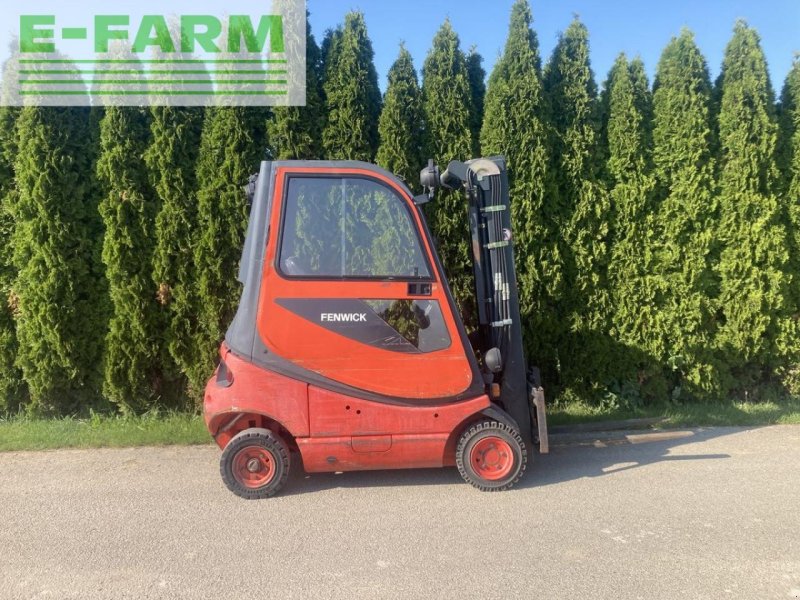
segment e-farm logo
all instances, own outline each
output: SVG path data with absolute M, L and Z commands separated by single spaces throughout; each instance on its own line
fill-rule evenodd
M 263 52 L 267 38 L 270 38 L 270 52 L 282 54 L 284 50 L 284 41 L 282 19 L 281 15 L 262 15 L 256 30 L 249 15 L 234 15 L 227 18 L 227 50 L 231 53 L 240 53 L 243 39 L 248 52 L 253 53 Z M 217 53 L 223 52 L 218 43 L 223 32 L 223 22 L 213 15 L 181 15 L 179 19 L 180 27 L 180 52 L 192 53 L 200 47 L 206 52 Z M 56 48 L 54 42 L 56 19 L 55 15 L 22 15 L 20 19 L 20 49 L 22 53 L 55 52 Z M 141 20 L 131 49 L 133 53 L 143 53 L 152 47 L 165 54 L 176 53 L 176 45 L 165 16 L 159 15 L 146 15 Z M 93 39 L 95 52 L 108 53 L 111 40 L 129 40 L 130 17 L 126 15 L 97 15 L 94 19 Z M 87 27 L 64 27 L 60 29 L 62 39 L 77 40 L 87 40 L 89 36 Z
M 305 105 L 305 0 L 276 0 L 267 10 L 253 13 L 255 3 L 249 0 L 225 2 L 225 14 L 202 14 L 190 11 L 166 14 L 140 6 L 141 14 L 103 14 L 81 15 L 71 9 L 68 14 L 36 14 L 31 11 L 18 15 L 19 31 L 3 71 L 2 103 L 8 105 L 86 105 L 103 104 L 126 105 Z M 192 2 L 170 2 L 170 11 L 179 3 L 191 8 Z M 154 0 L 144 0 L 142 4 L 158 5 Z

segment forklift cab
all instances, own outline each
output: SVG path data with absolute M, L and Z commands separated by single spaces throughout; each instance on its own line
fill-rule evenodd
M 232 491 L 245 497 L 263 497 L 275 493 L 289 467 L 291 449 L 301 454 L 305 471 L 459 465 L 458 444 L 466 429 L 490 422 L 508 429 L 523 443 L 502 442 L 507 461 L 489 447 L 494 466 L 485 466 L 484 476 L 508 471 L 494 479 L 481 478 L 480 467 L 467 455 L 468 480 L 482 489 L 502 489 L 517 480 L 523 471 L 531 438 L 530 387 L 526 381 L 510 244 L 489 246 L 486 256 L 476 248 L 476 291 L 481 309 L 481 338 L 486 346 L 479 364 L 453 300 L 420 206 L 439 188 L 470 180 L 477 172 L 461 162 L 443 176 L 431 165 L 421 174 L 430 194 L 415 198 L 403 182 L 379 167 L 361 162 L 285 161 L 264 163 L 250 190 L 252 207 L 238 278 L 244 286 L 240 304 L 221 350 L 221 362 L 205 393 L 206 424 L 223 451 L 223 476 Z M 475 191 L 470 210 L 474 246 L 481 243 L 479 227 L 485 216 L 502 217 L 500 209 L 483 212 Z M 499 158 L 497 164 L 484 161 L 500 186 L 504 185 L 504 165 Z M 509 328 L 513 319 L 493 312 L 493 301 L 503 314 L 516 311 L 516 333 Z M 492 272 L 491 257 L 503 252 L 511 258 L 503 261 Z
M 465 348 L 444 280 L 433 259 L 434 254 L 419 212 L 402 184 L 374 167 L 352 165 L 329 168 L 318 165 L 312 173 L 292 167 L 277 167 L 270 231 L 276 234 L 267 244 L 256 327 L 268 350 L 332 382 L 389 400 L 418 401 L 457 399 L 483 391 L 474 357 Z

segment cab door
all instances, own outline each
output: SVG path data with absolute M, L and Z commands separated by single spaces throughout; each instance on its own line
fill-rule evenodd
M 460 329 L 416 206 L 407 191 L 389 176 L 370 168 L 278 167 L 276 175 L 268 245 L 266 250 L 257 322 L 258 331 L 268 351 L 325 381 L 348 386 L 380 400 L 455 400 L 468 396 L 474 383 L 475 361 Z

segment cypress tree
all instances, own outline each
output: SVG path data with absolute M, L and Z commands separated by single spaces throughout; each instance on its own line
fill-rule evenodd
M 506 158 L 508 167 L 521 312 L 528 354 L 542 370 L 547 381 L 556 381 L 557 359 L 557 345 L 562 336 L 562 318 L 559 312 L 565 290 L 559 247 L 560 233 L 553 217 L 560 209 L 558 198 L 553 192 L 548 167 L 549 159 L 548 134 L 541 78 L 541 63 L 536 33 L 531 29 L 532 15 L 528 0 L 517 0 L 512 7 L 509 30 L 504 52 L 495 65 L 489 80 L 481 141 L 483 155 L 503 154 Z
M 800 315 L 800 56 L 796 56 L 791 69 L 785 81 L 781 96 L 779 125 L 779 165 L 782 176 L 782 196 L 784 200 L 785 219 L 789 236 L 790 259 L 789 264 L 792 277 L 790 293 L 790 308 L 793 315 Z M 800 393 L 800 359 L 797 355 L 797 343 L 795 338 L 786 338 L 786 348 L 789 360 L 783 374 L 783 381 L 791 393 Z M 786 328 L 786 333 L 793 333 L 790 328 Z
M 779 106 L 779 141 L 777 158 L 781 176 L 781 188 L 787 212 L 787 220 L 789 224 L 793 283 L 792 287 L 798 298 L 794 305 L 800 307 L 800 55 L 797 55 L 784 83 Z
M 322 77 L 321 85 L 324 97 L 324 83 L 328 78 L 328 73 L 336 61 L 340 42 L 343 32 L 341 24 L 334 29 L 326 29 L 323 40 L 320 46 L 320 61 Z
M 319 60 L 320 69 L 319 74 L 319 88 L 321 103 L 321 114 L 320 123 L 322 132 L 327 127 L 328 119 L 326 92 L 326 86 L 327 82 L 333 75 L 335 71 L 334 65 L 342 34 L 342 28 L 340 24 L 336 29 L 327 29 L 320 45 Z M 322 148 L 322 157 L 325 158 L 325 150 L 322 140 L 322 134 L 321 132 L 319 142 Z
M 778 179 L 775 158 L 777 127 L 774 109 L 774 96 L 758 34 L 742 21 L 738 21 L 726 50 L 719 82 L 720 91 L 719 136 L 720 237 L 722 248 L 719 266 L 720 286 L 720 309 L 723 320 L 719 329 L 718 344 L 726 361 L 744 390 L 779 364 L 783 350 L 778 345 L 781 329 L 789 324 L 787 310 L 789 276 L 786 232 L 782 222 L 783 215 L 775 192 Z
M 195 362 L 187 370 L 192 396 L 197 400 L 201 399 L 205 383 L 213 370 L 220 343 L 232 319 L 241 294 L 241 286 L 235 277 L 238 267 L 249 215 L 248 207 L 243 189 L 250 175 L 256 170 L 267 145 L 263 110 L 250 107 L 219 107 L 208 110 L 203 129 L 197 168 L 198 189 L 197 240 L 193 251 L 195 272 L 194 283 L 197 298 L 195 308 L 197 322 L 193 341 Z
M 711 90 L 706 62 L 696 45 L 692 33 L 685 29 L 678 38 L 673 38 L 664 49 L 658 65 L 653 94 L 654 127 L 653 134 L 653 155 L 657 209 L 656 235 L 660 241 L 656 250 L 653 287 L 656 295 L 656 311 L 653 322 L 645 323 L 653 336 L 651 350 L 677 377 L 672 397 L 689 396 L 707 397 L 718 393 L 719 377 L 711 351 L 714 339 L 715 318 L 714 305 L 718 285 L 713 272 L 718 208 L 713 189 L 714 162 L 710 153 L 712 135 L 710 110 Z
M 405 47 L 401 45 L 399 56 L 390 69 L 388 75 L 388 85 L 379 122 L 379 131 L 381 142 L 377 155 L 377 163 L 402 178 L 412 189 L 418 186 L 419 174 L 424 165 L 424 159 L 422 153 L 422 140 L 423 124 L 421 100 L 421 93 L 411 55 Z
M 790 206 L 795 208 L 800 202 L 800 55 L 796 55 L 790 71 L 787 76 L 782 90 L 779 108 L 779 146 L 778 159 L 783 189 Z
M 466 56 L 466 64 L 470 88 L 472 114 L 470 127 L 473 140 L 473 146 L 472 153 L 473 157 L 478 157 L 480 153 L 480 137 L 483 120 L 486 89 L 486 85 L 485 81 L 486 73 L 482 66 L 483 58 L 477 51 L 475 46 L 472 46 Z
M 14 229 L 13 207 L 17 194 L 15 185 L 14 164 L 17 151 L 17 137 L 16 126 L 20 111 L 19 107 L 4 106 L 0 108 L 0 413 L 17 411 L 26 400 L 26 391 L 21 371 L 16 366 L 17 349 L 16 320 L 16 298 L 11 291 L 16 274 L 13 260 L 12 234 Z M 5 61 L 2 68 L 2 93 L 5 105 L 18 79 L 18 39 L 13 39 L 9 46 L 10 58 Z
M 105 308 L 105 288 L 98 277 L 97 254 L 97 207 L 91 195 L 94 151 L 87 147 L 87 140 L 93 140 L 89 108 L 28 107 L 22 108 L 18 123 L 18 148 L 14 166 L 18 195 L 13 205 L 14 231 L 12 236 L 13 260 L 17 274 L 12 288 L 17 314 L 17 333 L 19 345 L 17 364 L 22 371 L 30 392 L 30 409 L 37 414 L 67 413 L 100 406 L 99 383 Z
M 651 144 L 650 123 L 652 100 L 643 64 L 638 58 L 629 63 L 624 54 L 620 54 L 609 74 L 604 91 L 603 98 L 607 180 L 614 208 L 614 241 L 609 269 L 610 292 L 613 308 L 613 338 L 620 344 L 617 377 L 624 390 L 651 395 L 664 395 L 659 359 L 654 356 L 649 323 L 654 322 L 653 251 L 656 243 L 653 200 L 654 180 L 651 174 Z M 646 389 L 638 389 L 641 383 Z
M 471 121 L 473 113 L 468 71 L 464 53 L 460 50 L 460 40 L 447 19 L 435 36 L 423 66 L 422 103 L 425 123 L 424 154 L 427 158 L 433 158 L 443 170 L 451 160 L 469 160 L 473 147 Z M 474 292 L 471 274 L 471 265 L 468 254 L 468 232 L 466 204 L 461 193 L 439 193 L 429 209 L 429 216 L 433 233 L 437 240 L 439 253 L 456 300 L 464 316 L 474 312 L 470 303 Z
M 291 106 L 273 108 L 274 116 L 269 123 L 269 136 L 275 160 L 310 159 L 317 159 L 322 157 L 321 141 L 322 137 L 322 103 L 320 75 L 322 67 L 320 51 L 307 20 L 306 41 L 306 105 L 302 107 Z
M 195 275 L 192 264 L 197 232 L 197 188 L 195 171 L 204 115 L 203 109 L 191 107 L 152 106 L 151 143 L 145 154 L 150 183 L 156 192 L 158 203 L 155 225 L 155 241 L 152 276 L 154 285 L 153 292 L 160 304 L 159 317 L 160 329 L 159 352 L 165 376 L 162 400 L 167 404 L 179 404 L 183 401 L 182 374 L 193 368 L 195 359 L 192 338 L 196 325 L 193 279 Z
M 640 131 L 640 140 L 638 143 L 642 145 L 645 151 L 644 156 L 651 158 L 652 152 L 652 130 L 653 108 L 653 99 L 643 61 L 640 57 L 636 57 L 631 61 L 629 69 L 633 91 L 633 99 L 634 105 L 637 111 L 641 116 L 642 125 Z
M 157 204 L 154 192 L 150 186 L 144 156 L 150 141 L 150 111 L 144 108 L 112 106 L 106 108 L 101 125 L 100 152 L 97 170 L 103 193 L 100 210 L 105 226 L 102 257 L 106 267 L 112 310 L 105 346 L 103 393 L 125 413 L 145 410 L 155 405 L 160 398 L 163 376 L 160 370 L 158 348 L 159 326 L 159 310 L 151 279 L 155 221 Z
M 570 334 L 559 356 L 566 384 L 578 384 L 582 379 L 585 384 L 602 385 L 607 383 L 615 355 L 608 346 L 609 306 L 607 275 L 611 215 L 609 197 L 599 182 L 598 123 L 597 88 L 589 61 L 588 30 L 576 17 L 560 38 L 543 75 L 554 132 L 552 153 L 553 167 L 559 196 L 564 200 L 563 209 L 553 217 L 566 242 L 564 248 L 565 272 L 568 292 L 565 304 Z
M 373 62 L 374 54 L 362 12 L 351 12 L 346 15 L 344 27 L 339 35 L 332 35 L 332 47 L 326 51 L 326 79 L 324 85 L 327 119 L 323 132 L 323 145 L 327 158 L 335 159 L 373 161 L 378 145 L 378 120 L 381 108 L 381 99 L 376 70 Z
M 20 108 L 5 106 L 0 109 L 0 412 L 17 410 L 25 401 L 25 390 L 22 374 L 15 363 L 18 350 L 15 315 L 16 299 L 12 292 L 12 288 L 16 273 L 13 263 L 11 240 L 14 228 L 13 207 L 16 196 L 14 180 L 14 163 L 16 152 L 16 124 Z

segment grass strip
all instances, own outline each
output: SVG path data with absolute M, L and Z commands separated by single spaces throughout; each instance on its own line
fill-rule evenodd
M 703 404 L 665 404 L 634 408 L 603 409 L 579 402 L 552 405 L 548 407 L 548 424 L 553 426 L 644 418 L 660 418 L 658 428 L 701 426 L 755 426 L 779 424 L 800 424 L 800 398 L 788 398 L 780 401 L 715 403 Z
M 208 444 L 212 441 L 201 416 L 181 413 L 170 413 L 139 416 L 109 416 L 93 415 L 89 418 L 68 417 L 55 419 L 35 419 L 27 417 L 14 417 L 0 420 L 0 451 L 40 450 L 64 448 L 95 448 Z

